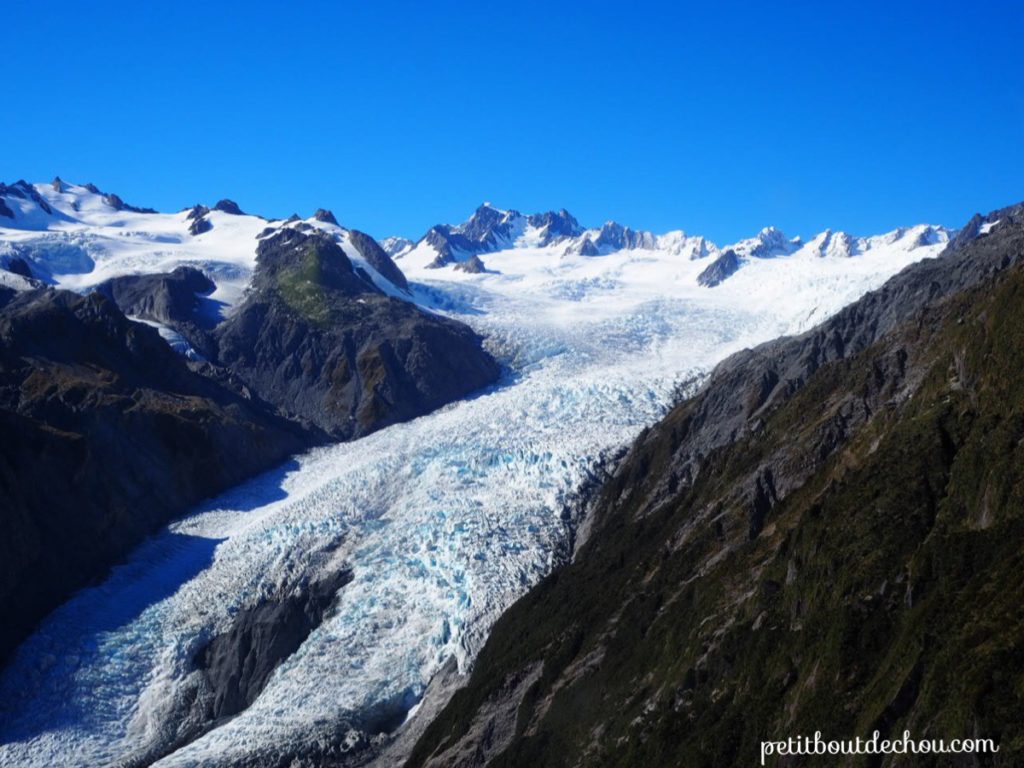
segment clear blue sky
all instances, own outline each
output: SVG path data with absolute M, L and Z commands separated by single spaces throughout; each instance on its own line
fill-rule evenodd
M 1024 200 L 1024 4 L 1017 2 L 789 2 L 777 4 L 716 2 L 281 2 L 85 2 L 8 0 L 3 3 L 0 179 L 91 181 L 133 203 L 169 210 L 230 196 L 248 210 L 274 217 L 331 207 L 342 223 L 376 234 L 418 237 L 431 223 L 462 220 L 482 200 L 528 212 L 565 206 L 588 226 L 610 219 L 657 231 L 678 228 L 730 242 L 769 224 L 803 236 L 829 226 L 864 235 L 922 221 L 958 226 L 973 212 Z

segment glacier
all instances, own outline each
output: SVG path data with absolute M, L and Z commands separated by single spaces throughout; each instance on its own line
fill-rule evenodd
M 192 657 L 208 638 L 227 629 L 234 614 L 334 562 L 351 566 L 354 579 L 340 591 L 336 608 L 275 672 L 256 701 L 242 713 L 158 760 L 160 766 L 224 765 L 249 754 L 287 755 L 347 733 L 343 748 L 357 750 L 374 738 L 384 715 L 412 716 L 431 680 L 453 660 L 465 674 L 501 612 L 570 555 L 576 525 L 575 494 L 602 466 L 724 357 L 742 348 L 809 328 L 908 265 L 941 252 L 949 233 L 917 227 L 877 238 L 847 257 L 827 256 L 803 246 L 779 257 L 754 260 L 713 290 L 697 286 L 696 276 L 708 263 L 667 250 L 632 249 L 591 257 L 520 244 L 486 255 L 486 274 L 433 269 L 413 252 L 399 261 L 421 306 L 459 318 L 479 331 L 506 371 L 499 385 L 419 419 L 382 430 L 358 441 L 317 449 L 207 502 L 149 539 L 100 584 L 83 590 L 52 614 L 20 648 L 0 678 L 0 765 L 116 765 L 161 754 L 198 681 Z

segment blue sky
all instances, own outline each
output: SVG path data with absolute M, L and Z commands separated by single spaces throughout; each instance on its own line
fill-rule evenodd
M 227 196 L 265 216 L 308 215 L 318 206 L 332 208 L 342 223 L 376 234 L 418 236 L 432 223 L 462 220 L 481 200 L 527 212 L 565 206 L 588 226 L 610 219 L 659 232 L 679 227 L 724 242 L 747 236 L 768 223 L 802 236 L 829 226 L 864 235 L 923 221 L 958 226 L 972 213 L 1024 199 L 1024 3 L 948 2 L 767 3 L 603 2 L 407 2 L 92 3 L 6 0 L 3 12 L 3 119 L 0 179 L 91 181 L 135 204 L 170 210 Z

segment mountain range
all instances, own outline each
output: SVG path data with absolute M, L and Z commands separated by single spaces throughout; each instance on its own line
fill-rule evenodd
M 610 222 L 588 230 L 565 210 L 526 215 L 485 204 L 460 225 L 435 225 L 418 241 L 372 238 L 320 209 L 307 219 L 265 220 L 228 199 L 167 214 L 128 204 L 115 194 L 58 180 L 0 186 L 0 510 L 0 609 L 8 619 L 0 641 L 0 762 L 150 765 L 730 765 L 754 761 L 758 739 L 830 725 L 842 736 L 869 731 L 996 736 L 1011 760 L 1019 753 L 1018 574 L 1020 478 L 1019 312 L 1024 210 L 1019 206 L 972 218 L 960 231 L 921 224 L 866 238 L 828 230 L 803 241 L 770 228 L 724 247 L 680 231 L 657 235 Z

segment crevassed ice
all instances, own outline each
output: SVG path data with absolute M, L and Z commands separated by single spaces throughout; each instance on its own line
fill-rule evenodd
M 161 760 L 160 766 L 198 765 L 255 751 L 284 752 L 348 721 L 357 730 L 382 706 L 412 708 L 434 673 L 453 657 L 465 672 L 500 612 L 551 570 L 568 537 L 563 505 L 603 452 L 626 444 L 665 411 L 677 382 L 699 373 L 732 351 L 815 323 L 914 260 L 938 253 L 938 245 L 842 259 L 778 259 L 751 264 L 714 290 L 698 289 L 693 278 L 706 264 L 639 252 L 550 264 L 544 253 L 516 252 L 486 256 L 492 275 L 413 273 L 418 299 L 453 313 L 480 330 L 510 371 L 502 384 L 480 395 L 349 444 L 316 450 L 221 496 L 145 543 L 101 585 L 82 591 L 52 615 L 19 651 L 0 681 L 0 763 L 31 766 L 108 764 L 139 754 L 166 739 L 165 726 L 194 681 L 191 657 L 211 635 L 228 627 L 232 613 L 333 558 L 351 564 L 355 579 L 341 590 L 336 610 L 274 674 L 255 703 L 242 714 Z

